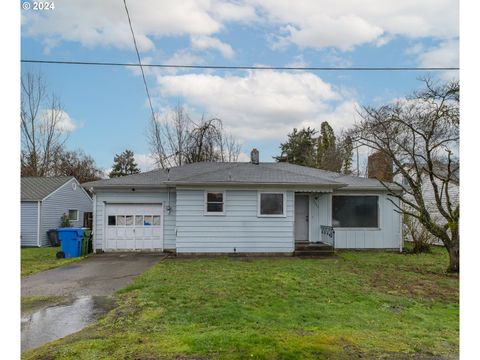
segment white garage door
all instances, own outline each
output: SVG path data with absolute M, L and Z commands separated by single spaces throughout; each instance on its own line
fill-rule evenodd
M 106 248 L 116 250 L 163 250 L 163 208 L 162 204 L 106 204 Z

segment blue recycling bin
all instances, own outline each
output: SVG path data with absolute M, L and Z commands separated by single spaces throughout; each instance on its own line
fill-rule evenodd
M 84 228 L 71 228 L 58 228 L 57 231 L 61 244 L 61 250 L 64 254 L 65 258 L 69 258 L 78 257 L 82 255 L 82 245 L 84 234 Z

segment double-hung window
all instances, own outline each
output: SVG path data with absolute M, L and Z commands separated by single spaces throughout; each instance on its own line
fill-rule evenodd
M 75 209 L 72 209 L 68 210 L 68 217 L 70 221 L 78 221 L 79 219 L 79 211 Z
M 205 191 L 205 207 L 204 211 L 206 215 L 225 215 L 225 191 Z
M 258 192 L 258 216 L 263 217 L 286 217 L 286 194 L 283 192 Z

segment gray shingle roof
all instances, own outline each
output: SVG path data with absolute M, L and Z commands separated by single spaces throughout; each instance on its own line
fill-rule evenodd
M 63 176 L 59 177 L 21 177 L 21 201 L 38 201 L 42 200 L 47 196 L 73 178 L 73 176 Z
M 385 189 L 378 180 L 355 177 L 332 172 L 285 163 L 261 163 L 257 165 L 249 163 L 239 163 L 201 162 L 172 168 L 168 171 L 164 169 L 116 178 L 102 180 L 81 184 L 86 188 L 133 186 L 140 187 L 175 185 L 216 184 L 250 184 L 273 185 L 277 184 L 288 185 L 323 186 L 334 188 L 345 187 L 355 189 Z

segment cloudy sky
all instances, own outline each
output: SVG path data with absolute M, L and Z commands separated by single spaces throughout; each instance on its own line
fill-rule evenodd
M 179 1 L 129 0 L 128 6 L 143 63 L 190 65 L 337 67 L 458 67 L 458 0 L 361 0 L 289 0 L 185 0 Z M 356 110 L 362 105 L 379 105 L 399 98 L 422 86 L 417 79 L 428 74 L 421 72 L 352 72 L 252 70 L 191 70 L 150 68 L 145 71 L 155 110 L 165 114 L 177 103 L 185 104 L 194 119 L 204 115 L 222 119 L 226 128 L 238 138 L 246 155 L 253 146 L 259 148 L 262 161 L 271 161 L 280 144 L 294 127 L 311 126 L 318 128 L 322 121 L 329 121 L 337 132 L 356 122 Z M 68 148 L 83 150 L 94 157 L 99 165 L 105 169 L 110 168 L 114 154 L 130 147 L 137 155 L 137 160 L 145 171 L 150 167 L 149 148 L 146 138 L 150 111 L 139 71 L 131 68 L 115 67 L 22 64 L 22 71 L 41 71 L 50 88 L 59 96 L 65 108 L 66 127 L 69 131 Z M 123 0 L 57 0 L 53 11 L 22 10 L 21 59 L 78 61 L 137 62 Z M 457 76 L 455 72 L 439 72 L 430 74 L 442 80 Z

